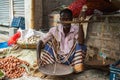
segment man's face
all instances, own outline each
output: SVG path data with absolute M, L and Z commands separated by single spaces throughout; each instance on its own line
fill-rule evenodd
M 66 13 L 61 13 L 60 17 L 60 21 L 72 21 L 73 18 L 71 18 L 73 17 L 68 14 Z M 63 27 L 66 28 L 70 27 L 71 23 L 62 23 Z

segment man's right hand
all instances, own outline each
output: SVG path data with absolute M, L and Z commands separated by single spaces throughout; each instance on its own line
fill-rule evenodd
M 43 47 L 43 42 L 40 40 L 37 45 L 37 63 L 39 67 L 40 65 L 40 61 L 41 57 L 40 59 L 41 54 L 41 50 Z

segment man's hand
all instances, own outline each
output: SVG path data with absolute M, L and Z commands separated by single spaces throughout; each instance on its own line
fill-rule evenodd
M 79 18 L 80 21 L 84 21 L 86 18 L 86 14 L 87 6 L 85 5 L 84 4 L 80 13 Z
M 84 36 L 83 25 L 80 24 L 79 27 L 78 37 L 78 41 L 80 44 L 84 44 Z
M 37 45 L 37 62 L 38 66 L 40 66 L 40 62 L 41 50 L 43 47 L 43 42 L 40 40 Z

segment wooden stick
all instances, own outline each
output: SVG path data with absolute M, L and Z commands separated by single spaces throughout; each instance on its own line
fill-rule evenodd
M 87 20 L 85 21 L 60 21 L 56 23 L 86 23 L 91 21 Z

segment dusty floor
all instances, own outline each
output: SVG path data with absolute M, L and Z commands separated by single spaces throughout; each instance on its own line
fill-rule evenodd
M 22 77 L 15 79 L 5 79 L 8 80 L 109 80 L 109 76 L 108 72 L 102 71 L 103 70 L 91 69 L 86 69 L 84 72 L 80 73 L 76 73 L 65 76 L 49 76 L 45 75 L 38 71 L 38 69 L 34 67 L 30 72 L 32 74 L 23 75 Z M 32 49 L 19 49 L 15 51 L 11 51 L 10 53 L 4 54 L 5 55 L 0 54 L 0 57 L 4 56 L 5 57 L 10 56 L 14 56 L 20 59 L 28 62 L 32 66 L 36 64 L 36 50 L 34 49 L 30 50 Z
M 22 77 L 15 79 L 4 79 L 7 80 L 109 80 L 109 76 L 108 72 L 100 70 L 92 69 L 85 70 L 85 71 L 81 73 L 73 74 L 65 76 L 47 76 L 38 71 L 38 69 L 35 70 L 33 69 L 32 76 L 31 74 L 29 75 L 23 75 Z M 32 65 L 36 62 L 36 51 L 34 48 L 33 50 L 29 49 L 21 49 L 14 51 L 6 54 L 6 55 L 3 56 L 7 56 L 5 57 L 9 56 L 13 55 L 11 56 L 16 56 L 18 58 L 26 61 Z M 7 36 L 5 36 L 0 34 L 0 42 L 2 42 L 7 41 L 9 37 Z M 1 57 L 4 55 L 0 54 L 0 58 Z

